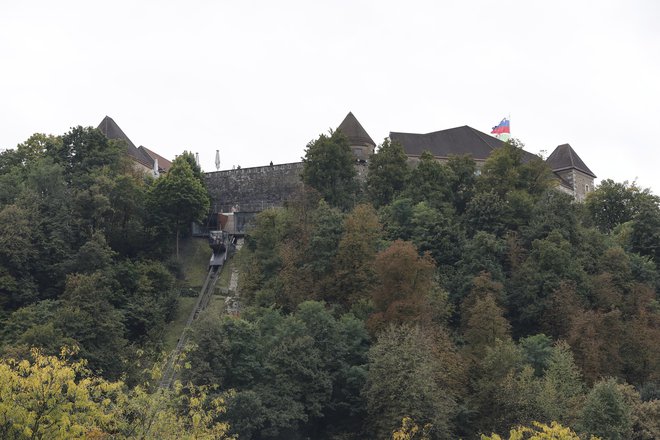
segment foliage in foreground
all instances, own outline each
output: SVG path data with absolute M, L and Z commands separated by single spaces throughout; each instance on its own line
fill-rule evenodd
M 564 427 L 554 421 L 549 426 L 538 422 L 534 422 L 532 427 L 519 427 L 511 430 L 508 440 L 581 440 L 581 438 L 573 431 L 569 428 Z M 505 440 L 495 433 L 491 436 L 482 435 L 481 440 Z M 589 440 L 599 440 L 599 437 L 589 436 Z M 583 439 L 587 439 L 587 437 L 583 437 Z
M 33 348 L 30 359 L 19 360 L 7 359 L 0 361 L 0 438 L 8 440 L 37 439 L 146 439 L 228 439 L 228 425 L 217 421 L 218 416 L 225 411 L 224 401 L 218 397 L 210 398 L 207 388 L 189 386 L 184 390 L 179 383 L 174 391 L 157 390 L 151 393 L 144 384 L 129 390 L 122 382 L 112 382 L 93 375 L 87 368 L 85 361 L 69 361 L 70 356 L 76 352 L 64 348 L 59 356 L 48 356 Z

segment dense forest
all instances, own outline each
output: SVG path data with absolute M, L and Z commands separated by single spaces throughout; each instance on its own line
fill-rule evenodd
M 515 140 L 497 151 L 480 167 L 469 157 L 454 157 L 442 164 L 426 153 L 411 167 L 401 147 L 386 140 L 368 162 L 367 178 L 358 179 L 348 141 L 338 132 L 323 135 L 306 147 L 302 190 L 283 207 L 260 212 L 232 264 L 240 270 L 240 316 L 205 313 L 194 323 L 193 340 L 177 385 L 170 391 L 156 390 L 163 333 L 177 305 L 175 244 L 191 222 L 204 216 L 209 207 L 202 176 L 190 154 L 180 155 L 169 174 L 156 180 L 132 169 L 120 144 L 107 140 L 96 130 L 78 127 L 59 137 L 35 135 L 15 149 L 0 154 L 0 428 L 0 438 L 117 438 L 362 439 L 472 439 L 500 437 L 564 439 L 587 438 L 651 440 L 660 437 L 660 211 L 660 198 L 633 184 L 603 180 L 582 205 L 556 188 L 556 180 L 542 160 L 528 160 Z
M 154 393 L 164 330 L 177 307 L 178 293 L 174 283 L 180 267 L 173 256 L 176 236 L 195 219 L 206 216 L 209 204 L 201 173 L 190 153 L 181 154 L 174 162 L 169 174 L 156 180 L 135 169 L 125 153 L 125 145 L 109 140 L 96 129 L 77 127 L 62 136 L 34 135 L 14 149 L 0 153 L 0 358 L 0 439 L 104 438 L 184 438 L 184 432 L 222 432 L 225 426 L 212 420 L 193 427 L 192 414 L 217 414 L 218 404 L 202 389 L 191 387 L 186 392 Z

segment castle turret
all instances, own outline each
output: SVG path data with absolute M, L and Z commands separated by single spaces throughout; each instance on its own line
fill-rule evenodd
M 366 161 L 374 152 L 376 145 L 372 139 L 353 114 L 350 111 L 345 118 L 337 128 L 337 130 L 342 132 L 347 137 L 350 147 L 358 161 Z
M 560 189 L 572 194 L 576 201 L 583 202 L 587 194 L 594 189 L 594 180 L 596 176 L 586 165 L 569 144 L 564 144 L 558 146 L 550 155 L 547 159 L 546 162 L 558 177 L 560 181 Z

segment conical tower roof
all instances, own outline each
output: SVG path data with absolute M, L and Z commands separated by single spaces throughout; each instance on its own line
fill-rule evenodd
M 562 144 L 557 147 L 546 160 L 546 162 L 554 172 L 557 172 L 570 169 L 576 169 L 594 178 L 596 178 L 595 174 L 590 170 L 569 144 Z
M 128 155 L 138 162 L 148 167 L 153 167 L 153 159 L 145 152 L 138 149 L 112 118 L 108 116 L 105 116 L 97 128 L 109 139 L 125 141 Z
M 342 132 L 348 139 L 350 145 L 359 145 L 375 147 L 375 143 L 353 114 L 350 111 L 345 118 L 337 128 L 337 130 Z
M 125 141 L 129 146 L 129 147 L 136 148 L 136 147 L 133 143 L 128 137 L 121 129 L 111 117 L 105 116 L 97 128 L 109 139 L 117 139 Z

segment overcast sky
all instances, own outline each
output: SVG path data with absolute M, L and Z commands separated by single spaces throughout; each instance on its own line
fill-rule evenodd
M 193 1 L 4 1 L 0 2 L 0 148 L 12 148 L 36 132 L 63 134 L 76 125 L 97 126 L 105 115 L 111 116 L 136 145 L 144 145 L 171 159 L 185 149 L 199 153 L 204 170 L 214 171 L 215 150 L 220 149 L 222 169 L 299 161 L 308 142 L 338 125 L 350 110 L 378 144 L 392 131 L 424 133 L 465 125 L 487 132 L 504 117 L 510 114 L 512 135 L 525 142 L 527 151 L 549 153 L 559 144 L 570 143 L 599 179 L 634 180 L 660 195 L 660 0 L 596 1 L 439 1 Z

